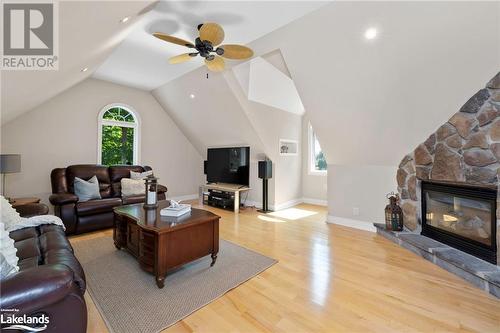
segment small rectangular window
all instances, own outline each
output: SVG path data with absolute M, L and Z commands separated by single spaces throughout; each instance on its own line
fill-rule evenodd
M 327 170 L 327 163 L 326 159 L 316 135 L 310 123 L 309 126 L 309 172 L 313 174 L 326 174 Z

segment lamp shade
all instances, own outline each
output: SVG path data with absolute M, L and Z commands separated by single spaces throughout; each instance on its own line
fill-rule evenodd
M 1 174 L 12 173 L 16 173 L 21 171 L 21 155 L 17 154 L 1 154 L 0 157 L 0 172 Z

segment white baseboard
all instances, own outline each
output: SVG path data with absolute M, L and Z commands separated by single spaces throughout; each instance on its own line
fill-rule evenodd
M 302 202 L 305 203 L 315 205 L 323 206 L 327 206 L 328 204 L 327 200 L 316 199 L 312 198 L 302 198 Z
M 272 209 L 277 211 L 289 208 L 297 205 L 303 202 L 301 197 L 297 199 L 293 199 L 279 204 L 274 206 Z
M 170 200 L 181 201 L 185 201 L 198 199 L 199 195 L 197 194 L 188 194 L 190 195 L 177 196 L 171 197 L 166 198 Z
M 289 201 L 276 205 L 269 205 L 270 210 L 281 210 L 289 208 L 295 206 L 299 204 L 304 203 L 323 206 L 327 206 L 327 202 L 328 201 L 324 200 L 309 198 L 300 198 L 296 199 L 290 200 Z M 253 206 L 259 209 L 262 208 L 262 202 L 248 200 L 245 202 L 245 206 Z
M 262 203 L 260 202 L 249 200 L 243 200 L 242 203 L 244 203 L 245 207 L 254 207 L 259 209 L 262 208 Z
M 330 223 L 344 226 L 353 228 L 372 232 L 376 232 L 376 228 L 375 227 L 372 223 L 364 221 L 357 220 L 346 218 L 336 216 L 328 215 L 327 218 L 327 223 Z

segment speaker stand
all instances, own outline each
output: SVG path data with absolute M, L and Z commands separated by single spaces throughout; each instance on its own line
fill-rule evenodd
M 268 179 L 263 179 L 263 200 L 262 209 L 256 211 L 263 213 L 273 212 L 271 211 L 273 210 L 269 210 L 268 205 Z

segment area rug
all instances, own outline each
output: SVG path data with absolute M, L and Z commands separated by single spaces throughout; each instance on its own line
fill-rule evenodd
M 135 258 L 125 251 L 115 249 L 112 237 L 101 237 L 93 239 L 78 241 L 73 244 L 76 255 L 84 269 L 87 282 L 87 289 L 111 332 L 117 333 L 126 332 L 158 332 L 172 325 L 273 265 L 278 261 L 224 240 L 220 240 L 220 248 L 216 264 L 210 268 L 211 257 L 208 256 L 186 265 L 182 268 L 168 275 L 165 280 L 165 288 L 159 289 L 156 285 L 154 276 L 141 270 Z

